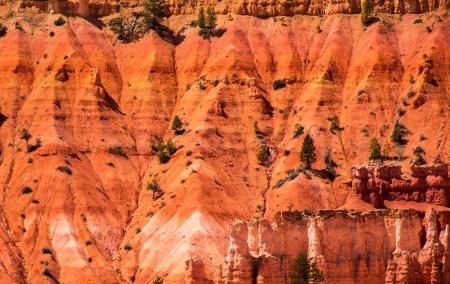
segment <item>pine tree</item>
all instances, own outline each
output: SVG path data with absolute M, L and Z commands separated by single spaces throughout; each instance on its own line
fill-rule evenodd
M 325 280 L 322 272 L 312 258 L 308 258 L 308 256 L 304 253 L 299 253 L 293 263 L 291 271 L 289 274 L 289 278 L 291 278 L 291 284 L 306 284 Z
M 407 130 L 405 129 L 403 125 L 402 125 L 398 122 L 395 123 L 393 131 L 391 135 L 391 140 L 395 143 L 399 145 L 403 145 L 407 143 L 407 139 L 406 141 L 404 137 L 407 133 Z
M 144 20 L 148 27 L 151 28 L 155 28 L 158 23 L 159 20 L 167 14 L 167 6 L 164 0 L 147 0 L 144 4 Z
M 311 164 L 315 162 L 316 161 L 315 148 L 313 141 L 313 140 L 309 134 L 307 134 L 304 139 L 302 147 L 300 154 L 300 160 L 306 165 L 306 169 L 310 169 L 311 168 Z
M 172 130 L 175 130 L 176 131 L 181 129 L 183 125 L 182 121 L 181 120 L 178 115 L 176 115 L 173 120 L 172 125 Z
M 198 15 L 198 26 L 203 29 L 204 28 L 206 27 L 205 16 L 203 7 L 200 7 L 200 9 Z
M 216 25 L 217 17 L 216 19 L 216 14 L 214 9 L 212 6 L 208 6 L 207 13 L 206 22 L 206 26 L 210 31 L 214 29 Z
M 372 24 L 375 20 L 376 19 L 372 17 L 373 10 L 374 8 L 373 7 L 372 0 L 366 0 L 362 3 L 361 14 L 361 19 L 362 23 L 364 26 L 368 26 Z
M 370 147 L 370 151 L 369 160 L 380 160 L 382 159 L 381 148 L 380 144 L 379 144 L 377 139 L 375 138 L 374 137 L 371 141 Z

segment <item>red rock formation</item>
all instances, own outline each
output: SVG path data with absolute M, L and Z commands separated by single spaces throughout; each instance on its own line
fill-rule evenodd
M 230 235 L 230 255 L 235 256 L 234 252 L 241 251 L 240 259 L 253 259 L 253 266 L 259 268 L 254 271 L 253 278 L 258 283 L 285 283 L 294 257 L 301 252 L 306 252 L 316 261 L 323 272 L 327 283 L 442 283 L 449 276 L 444 257 L 448 251 L 438 238 L 439 233 L 446 235 L 445 230 L 438 232 L 436 220 L 436 212 L 429 210 L 423 220 L 426 224 L 426 244 L 421 248 L 422 220 L 415 211 L 386 211 L 363 212 L 323 211 L 311 216 L 292 212 L 284 212 L 268 226 L 278 229 L 268 231 L 266 221 L 259 223 L 258 236 L 248 235 L 248 241 L 256 237 L 260 239 L 260 253 L 251 255 L 248 250 L 248 243 L 241 237 L 237 243 L 234 235 Z M 232 267 L 234 276 L 247 270 L 252 265 L 247 262 L 241 266 L 237 263 Z M 245 223 L 240 221 L 231 225 L 231 231 L 238 227 L 240 232 L 244 232 Z M 237 281 L 230 277 L 228 266 L 224 275 L 224 281 Z M 279 239 L 278 246 L 274 246 L 274 239 Z M 448 212 L 438 213 L 448 218 Z
M 384 200 L 397 201 L 408 201 L 425 202 L 448 207 L 450 200 L 450 181 L 448 173 L 448 165 L 444 164 L 411 167 L 411 180 L 405 180 L 402 176 L 401 165 L 382 165 L 375 164 L 367 166 L 362 166 L 354 167 L 352 173 L 353 177 L 352 184 L 352 190 L 358 194 L 364 201 L 369 202 L 376 208 L 384 208 Z
M 190 24 L 195 15 L 170 16 L 166 24 L 184 39 L 175 43 L 150 31 L 141 39 L 129 43 L 119 42 L 106 25 L 101 29 L 82 18 L 66 17 L 66 25 L 56 27 L 53 22 L 61 15 L 24 13 L 9 14 L 10 5 L 0 6 L 1 21 L 9 30 L 0 40 L 0 192 L 2 221 L 0 225 L 0 282 L 41 283 L 55 279 L 61 283 L 147 283 L 160 276 L 168 283 L 217 281 L 226 277 L 237 282 L 253 281 L 256 270 L 261 281 L 278 282 L 297 251 L 309 251 L 334 283 L 352 281 L 357 276 L 377 283 L 382 282 L 385 267 L 395 246 L 392 240 L 396 219 L 361 217 L 361 222 L 350 222 L 346 216 L 301 220 L 284 223 L 261 221 L 250 225 L 247 233 L 235 232 L 236 245 L 228 249 L 227 228 L 233 219 L 271 218 L 287 209 L 359 208 L 370 204 L 352 203 L 347 185 L 351 166 L 367 160 L 370 137 L 388 137 L 400 108 L 406 110 L 400 120 L 409 131 L 408 145 L 401 149 L 408 156 L 419 144 L 426 151 L 425 160 L 438 155 L 447 163 L 450 146 L 448 115 L 448 82 L 449 18 L 440 12 L 423 15 L 379 15 L 383 20 L 367 28 L 361 25 L 360 15 L 333 14 L 326 17 L 301 16 L 263 19 L 247 16 L 218 16 L 218 27 L 227 30 L 221 37 L 204 38 Z M 334 180 L 324 178 L 316 171 L 302 172 L 298 157 L 304 135 L 293 138 L 296 123 L 314 138 L 317 160 L 313 165 L 315 170 L 326 168 L 324 153 L 331 153 L 338 177 Z M 418 254 L 416 237 L 420 226 L 418 219 L 404 217 L 406 231 L 398 245 Z M 438 85 L 427 84 L 420 78 L 411 86 L 408 75 L 418 73 L 425 52 L 433 61 L 432 73 Z M 175 142 L 176 151 L 165 164 L 151 151 L 151 141 Z M 270 164 L 259 165 L 257 154 L 262 141 L 270 148 Z M 184 134 L 176 136 L 170 124 L 176 114 L 183 122 Z M 163 194 L 154 199 L 148 182 L 158 181 Z M 340 130 L 331 132 L 328 117 L 339 116 Z M 286 80 L 286 87 L 274 90 L 275 80 Z M 412 100 L 422 95 L 425 102 L 416 108 Z M 313 2 L 309 12 L 328 9 Z M 440 178 L 425 179 L 427 184 L 440 185 Z M 21 135 L 24 128 L 33 136 L 29 141 Z M 449 222 L 439 218 L 438 232 Z M 255 4 L 252 10 L 263 14 L 265 9 Z M 256 136 L 253 126 L 256 121 L 262 133 Z M 269 13 L 282 13 L 269 4 Z M 276 255 L 277 251 L 288 251 L 288 256 Z M 30 151 L 28 145 L 37 145 L 41 146 Z M 73 8 L 78 13 L 97 14 L 80 10 Z M 430 34 L 424 26 L 434 26 Z M 423 24 L 412 24 L 421 17 Z M 75 6 L 82 2 L 70 1 Z

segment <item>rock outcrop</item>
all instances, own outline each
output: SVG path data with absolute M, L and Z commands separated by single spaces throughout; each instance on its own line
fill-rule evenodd
M 408 180 L 403 177 L 400 164 L 373 164 L 368 166 L 359 166 L 353 167 L 352 174 L 352 190 L 363 200 L 370 203 L 376 208 L 384 208 L 384 200 L 397 201 L 408 201 L 423 202 L 448 207 L 450 204 L 450 182 L 447 164 L 442 164 L 418 166 L 414 166 L 410 168 L 412 178 Z
M 261 221 L 257 223 L 258 230 L 246 235 L 245 222 L 237 221 L 230 226 L 230 248 L 225 269 L 224 278 L 225 283 L 251 283 L 250 275 L 256 283 L 286 283 L 293 260 L 298 253 L 306 253 L 316 262 L 324 274 L 325 283 L 445 283 L 449 276 L 447 260 L 448 249 L 439 238 L 446 242 L 448 223 L 444 224 L 446 229 L 439 229 L 440 224 L 436 220 L 436 212 L 430 209 L 422 220 L 421 214 L 412 210 L 400 211 L 386 210 L 367 212 L 322 211 L 317 214 L 309 215 L 299 212 L 284 212 L 279 214 L 273 222 Z M 259 252 L 249 252 L 250 244 L 254 238 L 259 239 Z M 450 212 L 439 212 L 440 218 L 448 220 Z M 421 244 L 422 235 L 426 235 L 426 244 Z M 245 282 L 236 276 L 246 274 Z M 234 233 L 237 229 L 243 233 L 238 236 Z M 255 226 L 253 221 L 246 226 Z M 423 221 L 426 227 L 421 227 Z

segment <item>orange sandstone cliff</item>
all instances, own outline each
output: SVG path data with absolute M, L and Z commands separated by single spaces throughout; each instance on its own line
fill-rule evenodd
M 361 25 L 360 2 L 238 1 L 212 2 L 219 13 L 217 26 L 226 31 L 219 37 L 203 38 L 192 24 L 198 4 L 168 1 L 172 15 L 163 22 L 182 39 L 174 43 L 151 31 L 131 43 L 122 42 L 96 17 L 115 16 L 119 1 L 56 1 L 0 2 L 1 23 L 9 29 L 0 39 L 0 283 L 152 283 L 158 275 L 167 283 L 287 283 L 291 263 L 298 252 L 307 252 L 323 270 L 326 283 L 448 283 L 450 278 L 449 241 L 449 186 L 448 163 L 450 159 L 450 21 L 447 1 L 397 1 L 376 3 L 375 10 L 380 21 L 366 28 Z M 305 134 L 311 134 L 317 152 L 312 171 L 303 171 L 298 157 Z M 370 141 L 375 136 L 394 163 L 367 165 Z M 167 163 L 160 163 L 152 142 L 172 140 L 175 150 Z M 401 124 L 405 142 L 400 146 L 391 141 L 391 133 Z M 419 146 L 427 165 L 415 166 L 410 164 Z M 256 157 L 263 146 L 271 155 L 264 165 Z M 175 133 L 171 126 L 175 115 L 181 119 L 183 131 Z M 293 135 L 297 124 L 304 127 L 303 135 Z M 54 26 L 61 12 L 67 24 Z M 152 193 L 151 184 L 158 184 L 162 192 Z M 131 10 L 138 2 L 128 1 Z

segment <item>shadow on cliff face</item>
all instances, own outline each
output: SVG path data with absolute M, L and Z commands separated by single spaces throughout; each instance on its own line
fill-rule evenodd
M 179 45 L 185 38 L 185 36 L 179 33 L 177 33 L 175 34 L 172 30 L 165 26 L 158 23 L 155 27 L 154 29 L 157 34 L 164 40 L 174 45 Z
M 7 117 L 1 113 L 0 114 L 0 128 L 2 126 L 5 121 L 6 123 Z
M 125 115 L 120 109 L 120 107 L 118 103 L 106 92 L 105 95 L 105 106 L 117 113 L 122 114 L 120 115 Z

